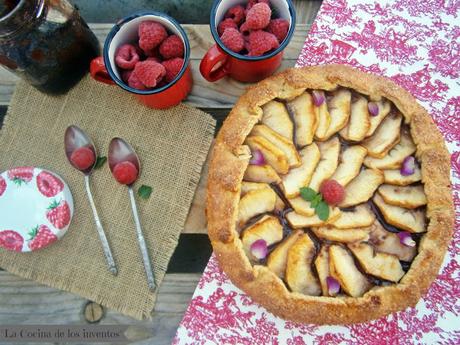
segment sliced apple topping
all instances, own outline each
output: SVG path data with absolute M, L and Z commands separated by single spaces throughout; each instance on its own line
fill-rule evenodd
M 271 188 L 268 183 L 263 183 L 251 182 L 243 181 L 242 183 L 241 192 L 241 196 L 243 196 L 248 192 L 254 190 L 258 190 L 266 188 Z M 285 205 L 281 198 L 277 195 L 277 197 L 275 205 L 275 210 L 280 211 L 284 209 Z
M 395 186 L 384 184 L 379 187 L 378 192 L 383 199 L 387 204 L 398 206 L 411 209 L 426 205 L 427 201 L 423 186 L 422 185 L 414 186 Z
M 336 220 L 329 223 L 333 226 L 340 229 L 347 229 L 367 227 L 372 225 L 375 220 L 375 215 L 367 204 L 357 205 L 352 211 L 342 211 L 340 217 Z
M 370 118 L 368 110 L 368 102 L 366 98 L 362 96 L 358 96 L 356 100 L 351 103 L 351 113 L 349 121 L 347 125 L 340 131 L 340 135 L 346 140 L 351 141 L 360 141 L 364 139 L 370 127 Z
M 321 288 L 322 292 L 322 295 L 327 296 L 333 296 L 337 294 L 331 294 L 329 290 L 330 290 L 327 282 L 327 278 L 330 277 L 329 260 L 329 245 L 323 245 L 320 250 L 314 262 L 320 283 Z
M 353 244 L 349 244 L 348 246 L 355 256 L 366 273 L 382 279 L 394 282 L 398 282 L 403 276 L 404 272 L 398 258 L 393 255 L 385 253 L 375 252 L 373 247 L 371 245 L 364 243 L 355 243 Z
M 375 191 L 384 181 L 383 174 L 380 170 L 372 169 L 365 169 L 360 172 L 359 175 L 348 184 L 345 189 L 345 197 L 343 201 L 339 204 L 339 207 L 348 207 L 363 203 L 367 201 L 371 198 Z
M 322 182 L 332 176 L 337 168 L 340 149 L 340 143 L 338 138 L 335 137 L 325 142 L 317 143 L 320 151 L 320 160 L 314 172 L 309 184 L 309 187 L 316 191 L 318 191 Z
M 273 251 L 269 254 L 267 262 L 267 267 L 279 277 L 279 278 L 284 279 L 286 268 L 288 252 L 292 246 L 303 233 L 301 230 L 298 230 L 293 232 L 280 243 L 276 247 Z
M 361 273 L 355 265 L 354 260 L 350 253 L 344 248 L 338 245 L 333 245 L 329 247 L 329 263 L 331 275 L 334 278 L 339 282 L 343 290 L 349 295 L 353 297 L 360 297 L 371 288 L 371 285 L 364 274 Z
M 335 180 L 344 187 L 359 174 L 362 164 L 367 153 L 367 150 L 363 147 L 359 145 L 355 145 L 346 148 L 340 155 L 339 160 L 339 164 L 335 172 L 332 176 L 331 179 Z
M 269 127 L 287 139 L 292 140 L 293 138 L 293 124 L 291 120 L 288 112 L 284 104 L 280 102 L 276 101 L 271 101 L 262 106 L 263 116 L 261 122 Z
M 301 163 L 300 156 L 294 145 L 292 141 L 279 134 L 266 125 L 255 125 L 250 135 L 259 136 L 265 138 L 282 151 L 283 151 L 287 158 L 290 167 L 298 167 Z
M 387 204 L 381 196 L 377 193 L 374 197 L 373 200 L 375 204 L 381 212 L 386 222 L 396 227 L 410 232 L 417 233 L 426 232 L 425 215 L 425 211 L 421 210 L 412 210 L 404 208 L 397 206 Z
M 320 159 L 320 151 L 317 145 L 314 143 L 307 146 L 300 151 L 301 161 L 302 162 L 300 167 L 291 169 L 288 174 L 283 177 L 283 181 L 284 191 L 288 199 L 295 197 L 299 195 L 299 188 L 308 185 L 310 181 Z
M 399 143 L 400 139 L 400 129 L 402 121 L 402 115 L 398 113 L 387 116 L 380 125 L 372 136 L 363 141 L 363 146 L 367 148 L 369 156 L 377 158 L 381 158 L 385 157 L 390 150 Z
M 395 169 L 400 168 L 401 164 L 406 157 L 412 154 L 416 151 L 416 147 L 412 140 L 409 133 L 402 131 L 400 140 L 398 144 L 388 152 L 386 156 L 382 158 L 366 157 L 364 161 L 364 165 L 370 168 L 381 169 Z
M 320 141 L 322 141 L 327 140 L 326 135 L 331 122 L 331 118 L 326 102 L 324 102 L 319 106 L 318 107 L 318 128 L 316 129 L 315 138 Z
M 248 192 L 240 199 L 239 206 L 238 222 L 239 226 L 241 226 L 253 217 L 263 213 L 270 212 L 274 210 L 277 196 L 275 192 L 270 188 L 264 188 L 266 189 L 253 190 Z
M 241 196 L 243 196 L 248 192 L 254 190 L 258 190 L 266 188 L 270 188 L 269 184 L 268 183 L 264 183 L 250 182 L 243 181 L 242 183 L 241 190 Z
M 384 175 L 384 182 L 388 184 L 400 186 L 405 186 L 416 182 L 421 181 L 421 171 L 420 169 L 416 164 L 414 168 L 414 173 L 409 175 L 402 175 L 400 169 L 386 170 L 383 171 Z
M 402 244 L 400 238 L 397 233 L 392 233 L 386 230 L 382 226 L 379 221 L 375 221 L 371 228 L 369 243 L 372 244 L 377 251 L 382 252 L 389 254 L 396 255 L 400 260 L 409 262 L 413 260 L 413 259 L 417 253 L 417 250 L 415 246 L 409 246 Z
M 318 108 L 314 105 L 312 96 L 306 92 L 287 103 L 287 106 L 293 117 L 295 124 L 295 130 L 296 142 L 298 146 L 310 145 L 313 141 L 314 136 L 318 123 Z
M 366 137 L 368 137 L 374 134 L 375 130 L 379 127 L 380 124 L 390 112 L 391 108 L 391 103 L 385 100 L 381 100 L 383 101 L 373 102 L 374 103 L 375 103 L 378 109 L 378 113 L 374 116 L 370 116 L 369 121 L 370 119 L 370 126 L 367 132 Z
M 327 220 L 321 220 L 317 214 L 310 216 L 306 216 L 299 214 L 293 211 L 286 214 L 286 218 L 291 227 L 295 229 L 323 226 L 323 225 L 332 223 L 341 217 L 341 212 L 337 207 L 333 207 L 329 212 L 329 216 Z
M 315 209 L 311 207 L 311 202 L 305 200 L 301 197 L 294 197 L 296 198 L 289 199 L 289 202 L 292 207 L 296 213 L 309 217 L 314 215 L 315 213 Z
M 251 254 L 251 247 L 254 242 L 261 239 L 265 241 L 267 246 L 269 246 L 282 240 L 283 236 L 283 228 L 278 218 L 270 215 L 265 215 L 258 221 L 254 224 L 244 230 L 242 234 L 242 238 L 243 248 L 250 259 L 255 260 L 257 259 Z
M 345 127 L 349 119 L 351 111 L 351 92 L 346 89 L 340 89 L 333 92 L 332 97 L 328 98 L 327 103 L 331 120 L 328 128 L 324 136 L 324 139 L 328 139 L 335 134 Z
M 370 228 L 343 229 L 339 229 L 334 227 L 327 226 L 323 227 L 313 227 L 312 230 L 315 234 L 318 237 L 325 240 L 338 242 L 345 243 L 351 243 L 361 241 L 368 241 L 369 237 Z
M 274 183 L 279 184 L 282 180 L 278 174 L 270 165 L 266 164 L 261 166 L 253 165 L 249 165 L 246 170 L 243 178 L 247 181 L 252 182 Z
M 289 167 L 288 158 L 284 152 L 279 148 L 265 138 L 260 136 L 251 136 L 246 139 L 245 143 L 249 146 L 252 151 L 260 150 L 264 157 L 267 163 L 273 167 L 277 173 L 284 174 L 288 173 Z
M 321 294 L 321 288 L 317 279 L 312 270 L 312 265 L 313 259 L 316 253 L 315 245 L 308 235 L 309 234 L 302 233 L 288 251 L 285 278 L 288 285 L 291 291 L 309 295 L 317 296 Z

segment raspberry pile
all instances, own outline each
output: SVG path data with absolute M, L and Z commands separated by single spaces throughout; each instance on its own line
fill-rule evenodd
M 140 23 L 138 30 L 138 42 L 129 43 L 121 46 L 117 49 L 115 56 L 115 62 L 118 68 L 122 80 L 131 87 L 140 90 L 146 90 L 161 87 L 171 82 L 179 74 L 184 62 L 184 45 L 181 38 L 174 34 L 168 34 L 167 30 L 162 24 L 152 21 L 144 21 Z
M 269 0 L 249 0 L 245 7 L 242 5 L 238 5 L 231 8 L 225 13 L 224 18 L 218 25 L 217 30 L 223 44 L 229 49 L 239 54 L 250 56 L 260 56 L 266 54 L 279 47 L 279 44 L 286 38 L 289 28 L 289 23 L 286 19 L 280 18 L 271 18 L 274 16 L 271 9 Z

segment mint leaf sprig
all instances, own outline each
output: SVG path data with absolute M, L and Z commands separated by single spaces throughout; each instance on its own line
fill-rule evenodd
M 138 195 L 143 199 L 147 200 L 150 196 L 152 192 L 152 187 L 146 185 L 142 185 L 138 190 Z
M 107 161 L 107 157 L 105 156 L 98 156 L 96 160 L 96 162 L 94 166 L 94 169 L 98 169 L 102 167 L 105 163 Z
M 321 194 L 308 187 L 300 187 L 300 194 L 303 199 L 310 202 L 312 208 L 314 208 L 316 214 L 320 220 L 325 221 L 329 218 L 329 206 L 323 199 Z

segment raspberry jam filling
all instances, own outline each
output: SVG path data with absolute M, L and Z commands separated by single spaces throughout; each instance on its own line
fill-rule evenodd
M 253 154 L 243 178 L 237 225 L 244 250 L 253 265 L 264 265 L 282 280 L 290 291 L 311 295 L 360 297 L 374 287 L 397 284 L 409 269 L 418 251 L 419 242 L 427 230 L 425 211 L 427 201 L 421 181 L 421 168 L 414 155 L 416 148 L 403 116 L 392 103 L 384 99 L 371 99 L 353 90 L 339 88 L 333 91 L 309 90 L 289 101 L 273 100 L 262 106 L 263 114 L 259 123 L 255 125 L 245 142 Z

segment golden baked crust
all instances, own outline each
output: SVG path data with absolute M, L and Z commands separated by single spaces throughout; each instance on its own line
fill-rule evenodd
M 441 134 L 428 114 L 409 93 L 388 79 L 359 71 L 343 65 L 327 65 L 292 69 L 271 77 L 249 88 L 236 104 L 223 125 L 217 137 L 210 164 L 207 193 L 207 207 L 208 229 L 214 251 L 221 267 L 227 274 L 233 283 L 274 314 L 293 321 L 320 324 L 347 324 L 371 320 L 415 305 L 436 277 L 452 235 L 454 217 L 449 174 L 450 168 L 450 158 Z M 427 200 L 428 229 L 419 245 L 419 252 L 408 271 L 397 285 L 375 287 L 359 298 L 347 297 L 319 297 L 290 292 L 281 279 L 263 265 L 252 266 L 243 249 L 236 226 L 242 179 L 250 158 L 250 150 L 243 143 L 255 124 L 261 120 L 262 114 L 261 106 L 273 99 L 290 99 L 309 89 L 333 90 L 338 86 L 349 87 L 377 101 L 383 97 L 391 101 L 404 116 L 404 122 L 410 125 L 411 136 L 417 147 L 416 156 L 422 165 L 422 179 Z

